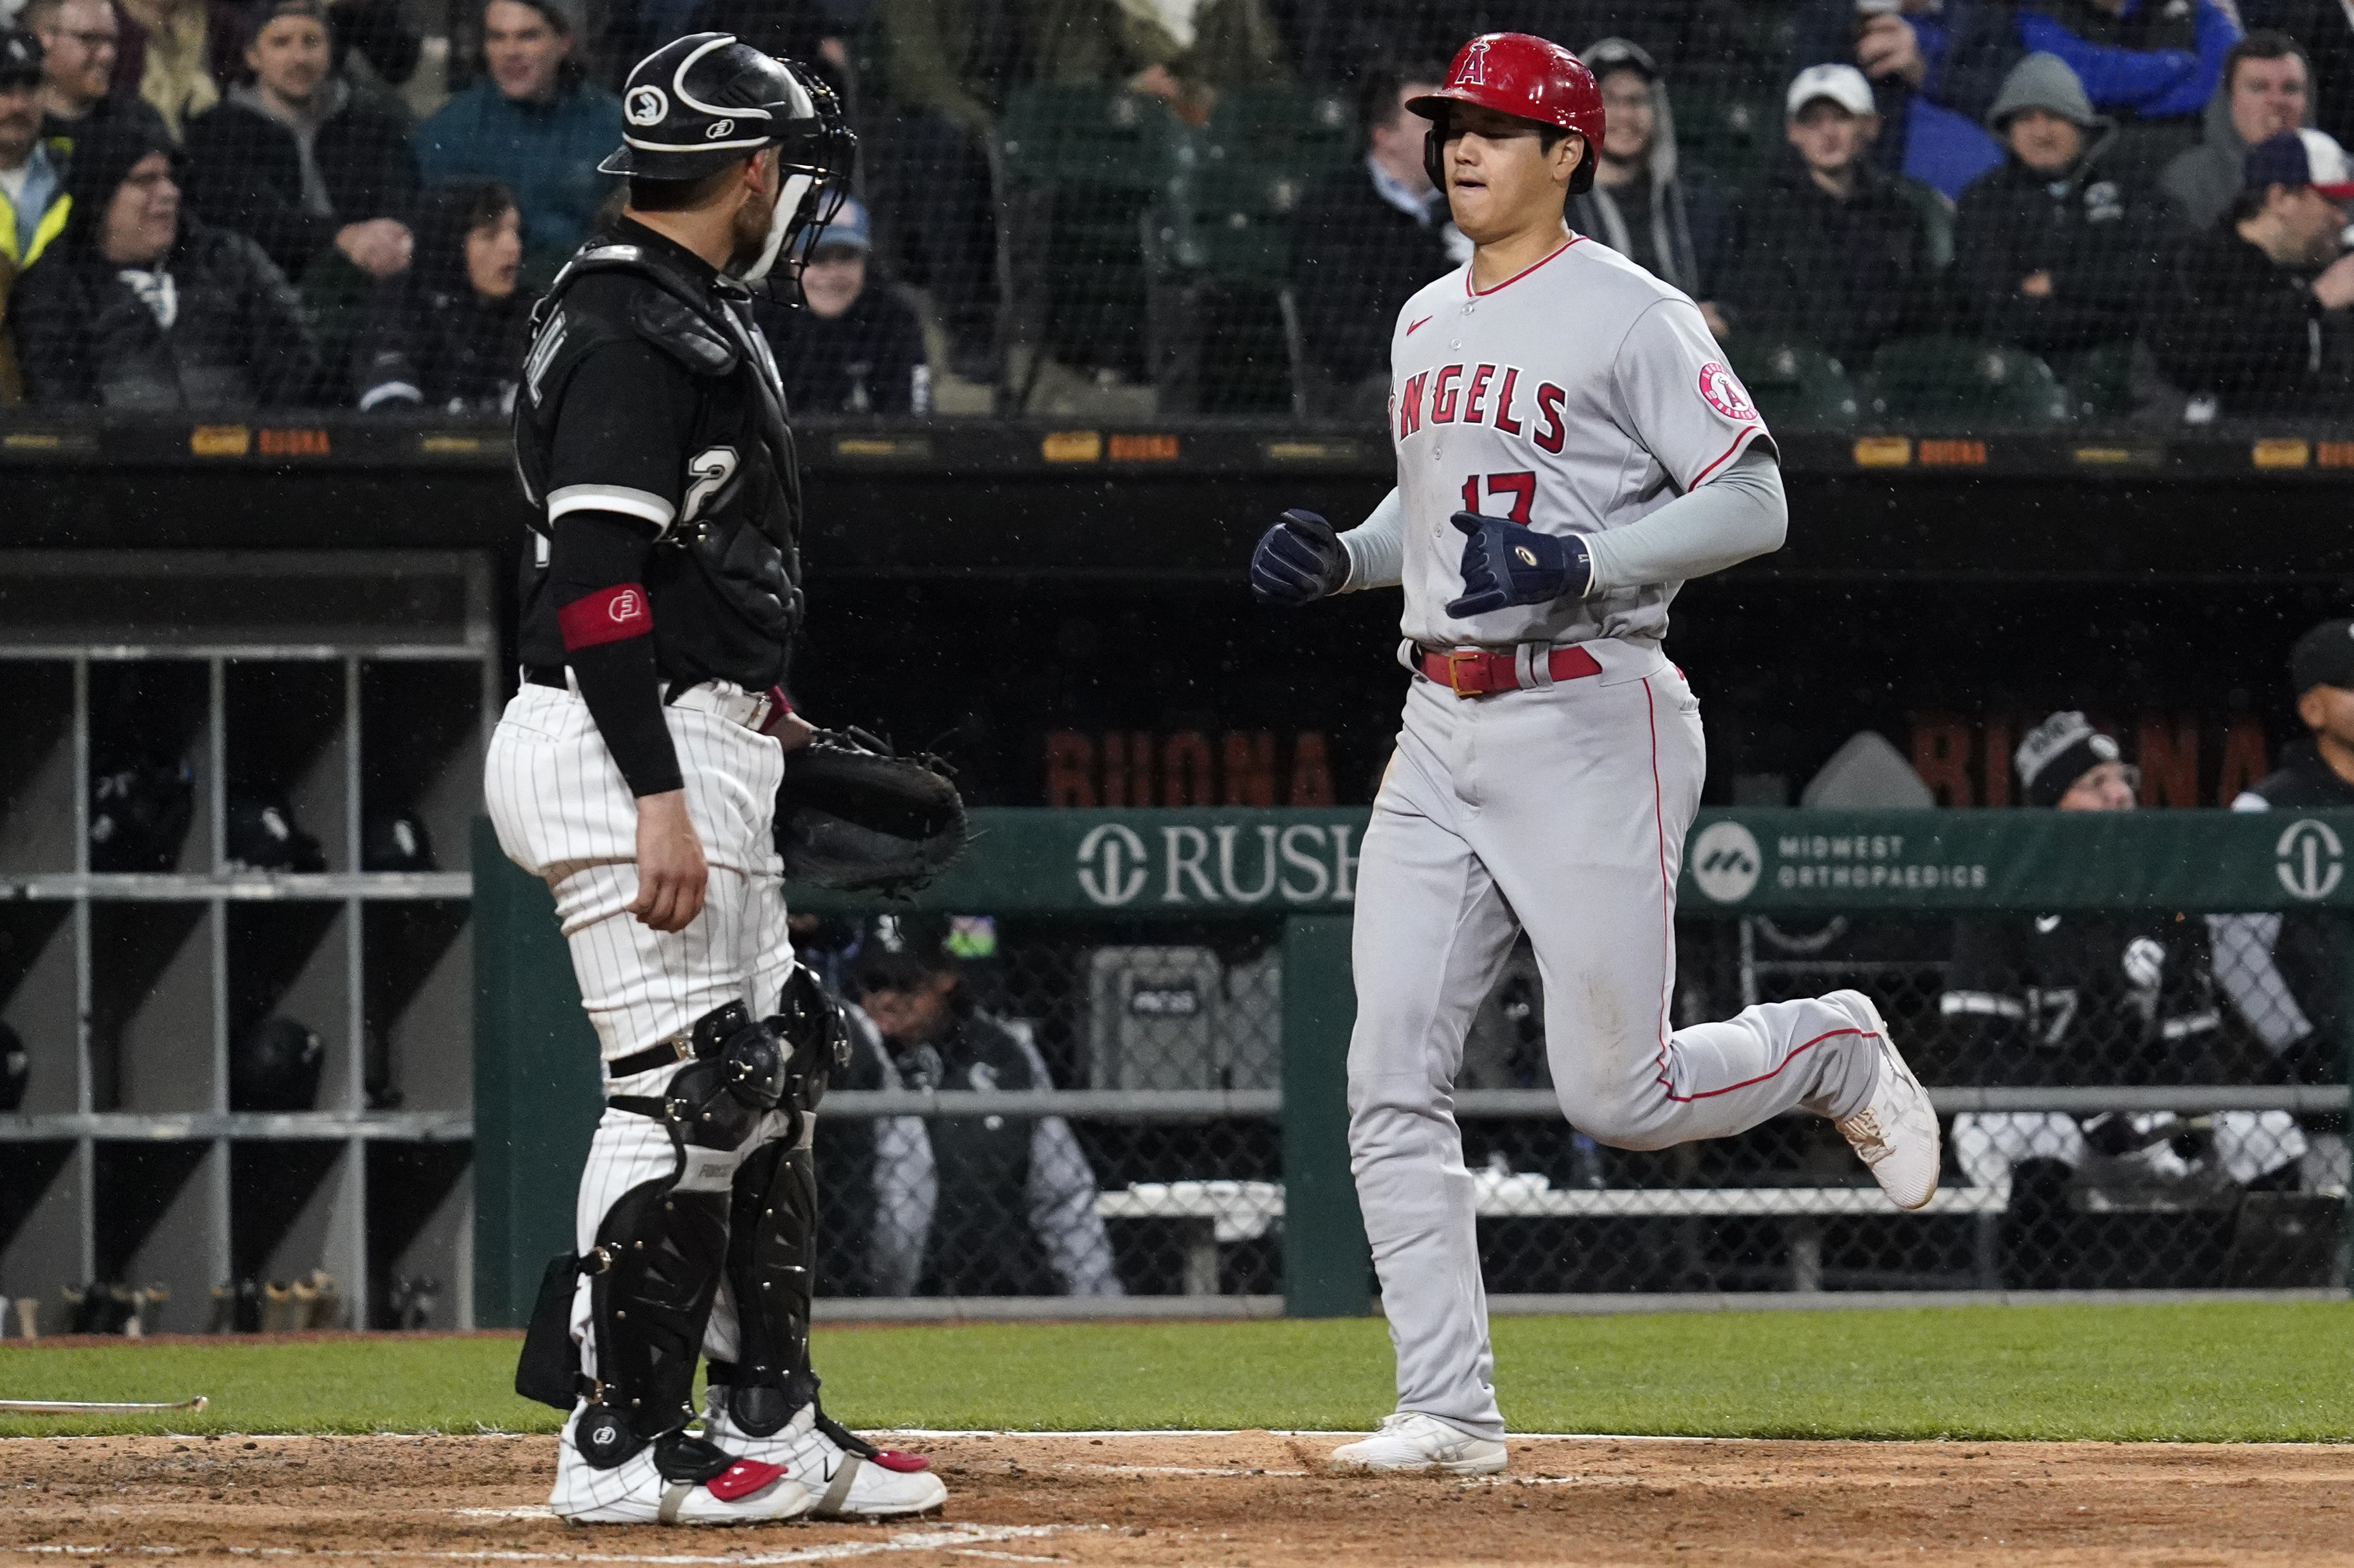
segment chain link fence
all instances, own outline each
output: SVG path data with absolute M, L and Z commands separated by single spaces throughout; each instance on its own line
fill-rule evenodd
M 1457 1097 L 1466 1165 L 1475 1173 L 1488 1288 L 1500 1295 L 1876 1290 L 2299 1288 L 2341 1284 L 2347 1157 L 2336 1052 L 2321 1043 L 2336 1009 L 2311 959 L 2328 938 L 2318 916 L 2014 916 L 1962 919 L 1688 916 L 1679 926 L 1678 1025 L 1720 1019 L 1748 1004 L 1853 987 L 1872 994 L 1946 1116 L 1943 1189 L 1925 1213 L 1895 1213 L 1829 1122 L 1793 1115 L 1732 1139 L 1645 1153 L 1602 1147 L 1566 1123 L 1549 1088 L 1541 976 L 1524 939 L 1510 957 L 1468 1037 Z M 1256 1296 L 1282 1290 L 1281 956 L 1272 921 L 1117 927 L 1032 917 L 956 923 L 972 957 L 953 959 L 949 1031 L 929 1044 L 886 1039 L 863 1012 L 861 1090 L 829 1098 L 818 1133 L 831 1293 L 872 1296 Z M 897 1017 L 895 996 L 875 997 L 875 927 L 806 950 L 877 1016 Z M 924 1091 L 1023 1091 L 1004 1112 L 925 1105 Z

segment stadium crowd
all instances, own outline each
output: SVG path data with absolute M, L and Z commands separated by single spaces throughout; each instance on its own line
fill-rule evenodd
M 1356 418 L 1378 417 L 1394 314 L 1412 290 L 1467 253 L 1423 167 L 1423 122 L 1405 107 L 1471 32 L 1513 26 L 1570 42 L 1596 69 L 1610 121 L 1593 189 L 1571 200 L 1570 224 L 1670 280 L 1698 301 L 1771 417 L 1799 422 L 1926 409 L 1986 418 L 2342 417 L 2354 398 L 2354 260 L 2345 239 L 2354 195 L 2354 13 L 2328 0 L 495 0 L 452 7 L 450 38 L 428 37 L 397 0 L 0 0 L 0 400 L 133 408 L 307 406 L 491 415 L 509 399 L 534 293 L 620 197 L 596 165 L 624 129 L 614 85 L 638 53 L 683 31 L 720 27 L 813 63 L 841 91 L 863 136 L 860 194 L 818 246 L 804 310 L 761 307 L 806 412 L 924 412 L 951 382 L 1017 408 L 1049 358 L 1106 387 L 1149 387 L 1171 410 L 1261 408 Z M 1036 173 L 1043 106 L 1077 104 L 1210 170 L 1158 183 L 1115 168 Z M 1251 105 L 1264 140 L 1312 150 L 1255 191 L 1212 178 L 1252 156 Z M 1220 226 L 1268 238 L 1245 260 L 1216 248 Z M 1189 214 L 1213 233 L 1189 251 Z

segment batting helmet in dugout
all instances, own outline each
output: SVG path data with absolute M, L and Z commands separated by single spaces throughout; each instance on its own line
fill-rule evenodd
M 1437 92 L 1415 97 L 1405 107 L 1433 122 L 1426 140 L 1425 166 L 1435 185 L 1445 190 L 1443 152 L 1452 105 L 1469 104 L 1579 134 L 1586 148 L 1570 182 L 1569 195 L 1581 194 L 1591 187 L 1606 122 L 1596 78 L 1568 48 L 1532 35 L 1500 31 L 1473 37 L 1458 53 L 1448 69 L 1446 85 Z

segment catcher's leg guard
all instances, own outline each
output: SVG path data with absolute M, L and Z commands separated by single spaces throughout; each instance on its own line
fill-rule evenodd
M 734 1361 L 713 1361 L 708 1380 L 715 1391 L 725 1389 L 734 1424 L 748 1436 L 769 1436 L 781 1430 L 798 1410 L 816 1397 L 816 1381 L 809 1366 L 809 1333 L 814 1287 L 817 1197 L 812 1150 L 804 1144 L 778 1139 L 756 1149 L 737 1169 L 733 1185 L 726 1272 L 737 1324 Z

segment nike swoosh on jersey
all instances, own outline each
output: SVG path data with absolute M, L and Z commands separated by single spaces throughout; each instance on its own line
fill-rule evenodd
M 1426 316 L 1409 324 L 1406 333 L 1409 336 L 1421 326 L 1432 319 L 1432 316 Z

